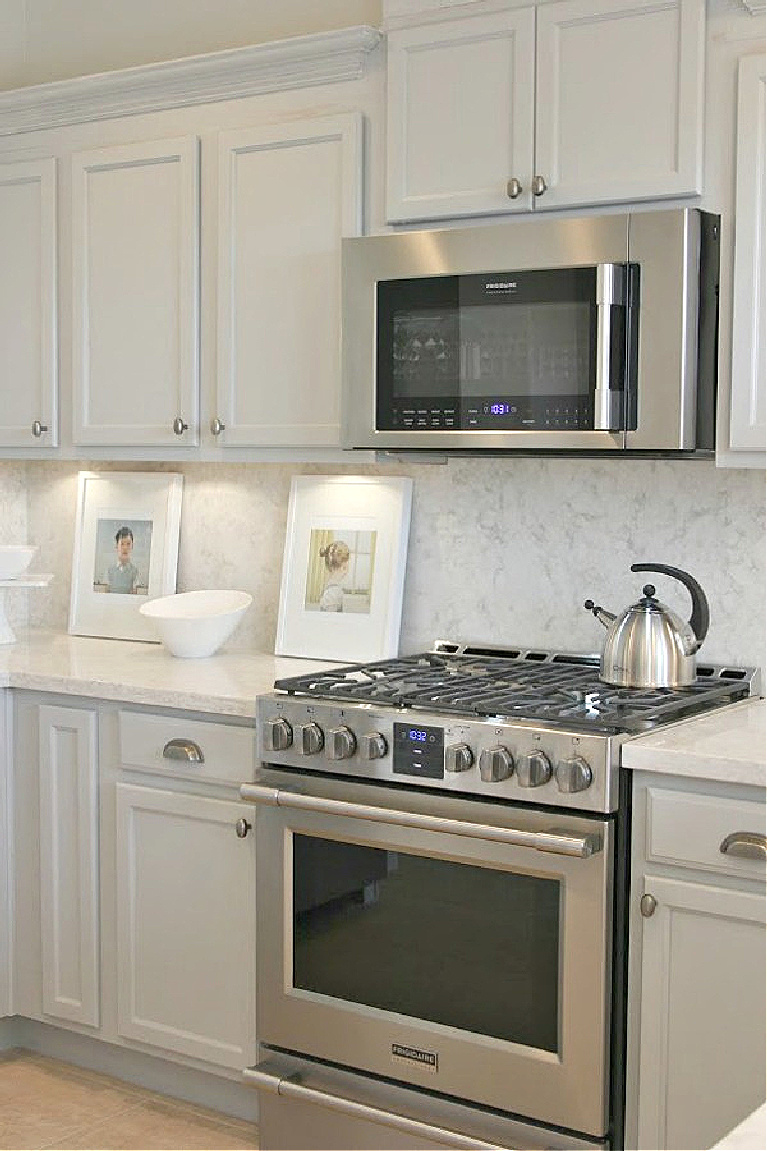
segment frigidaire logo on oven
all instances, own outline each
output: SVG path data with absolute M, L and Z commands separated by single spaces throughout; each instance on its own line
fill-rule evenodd
M 516 290 L 518 287 L 518 281 L 505 280 L 501 281 L 487 281 L 484 286 L 486 292 L 508 292 Z
M 423 1070 L 433 1074 L 438 1073 L 438 1053 L 392 1043 L 392 1057 L 395 1062 L 402 1062 L 419 1066 Z

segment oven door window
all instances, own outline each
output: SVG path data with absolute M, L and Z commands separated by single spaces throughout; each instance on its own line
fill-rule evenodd
M 552 879 L 295 834 L 293 838 L 293 983 L 295 988 L 548 1051 L 558 1051 L 560 922 L 560 881 Z

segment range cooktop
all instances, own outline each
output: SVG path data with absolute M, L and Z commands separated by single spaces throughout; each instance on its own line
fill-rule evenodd
M 697 678 L 691 685 L 676 689 L 657 688 L 647 689 L 614 687 L 600 681 L 598 656 L 468 645 L 439 641 L 431 652 L 343 667 L 275 681 L 275 690 L 295 696 L 455 714 L 470 717 L 492 717 L 507 721 L 527 720 L 601 734 L 639 733 L 745 697 L 756 691 L 757 670 L 699 664 Z

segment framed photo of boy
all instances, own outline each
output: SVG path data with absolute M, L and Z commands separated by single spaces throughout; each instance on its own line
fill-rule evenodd
M 275 654 L 354 662 L 388 658 L 398 654 L 401 615 L 412 493 L 411 479 L 349 476 L 299 476 L 292 479 L 282 576 Z
M 148 599 L 175 593 L 183 478 L 180 474 L 158 473 L 80 472 L 79 476 L 69 623 L 69 634 L 160 642 L 149 620 L 140 614 L 139 606 Z

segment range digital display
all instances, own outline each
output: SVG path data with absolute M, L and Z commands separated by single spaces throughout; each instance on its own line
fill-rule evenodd
M 417 726 L 395 722 L 393 726 L 394 741 L 393 752 L 393 774 L 398 775 L 407 775 L 423 778 L 442 779 L 444 775 L 444 732 L 442 728 L 431 726 Z

